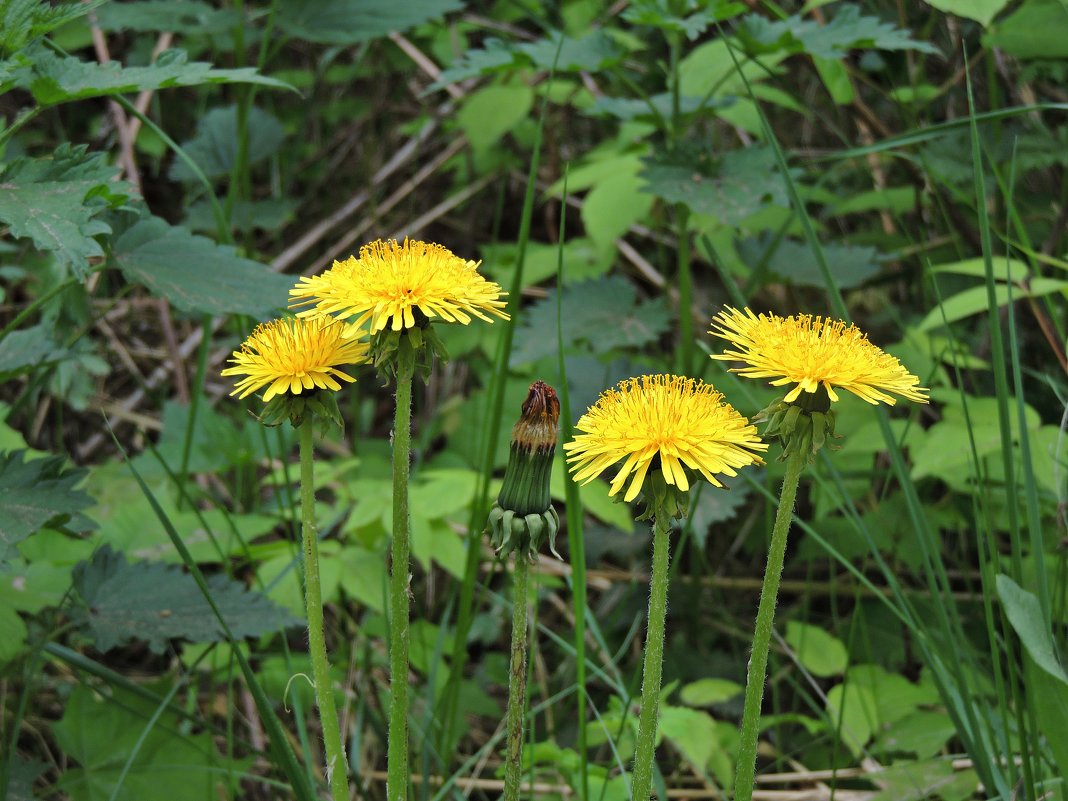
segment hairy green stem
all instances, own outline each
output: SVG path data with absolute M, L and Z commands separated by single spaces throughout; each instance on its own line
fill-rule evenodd
M 314 503 L 313 420 L 309 417 L 300 426 L 301 507 L 305 601 L 308 624 L 309 648 L 315 691 L 326 755 L 326 774 L 333 801 L 348 801 L 347 763 L 340 734 L 324 634 L 324 624 Z
M 754 785 L 759 722 L 769 650 L 778 591 L 783 567 L 788 534 L 801 472 L 805 464 L 805 453 L 797 448 L 788 459 L 780 498 L 772 533 L 768 557 L 757 614 L 751 657 L 749 662 L 741 728 L 741 740 L 734 787 L 735 801 L 751 801 Z
M 660 509 L 654 512 L 653 552 L 646 640 L 644 658 L 641 705 L 631 785 L 633 801 L 646 801 L 650 796 L 658 717 L 658 707 L 661 683 L 667 603 L 670 526 L 670 516 Z
M 387 801 L 406 801 L 409 781 L 407 714 L 408 710 L 409 631 L 409 576 L 410 526 L 408 497 L 412 384 L 415 364 L 415 353 L 407 339 L 402 336 L 398 352 L 395 420 L 393 434 L 393 511 L 390 588 L 390 715 L 387 752 Z
M 522 749 L 524 744 L 527 671 L 527 649 L 528 631 L 527 608 L 529 563 L 525 553 L 517 553 L 514 561 L 513 584 L 513 604 L 510 672 L 508 704 L 508 729 L 503 801 L 519 801 L 522 776 Z

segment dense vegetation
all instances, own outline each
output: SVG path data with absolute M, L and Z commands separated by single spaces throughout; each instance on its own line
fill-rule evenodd
M 1068 549 L 1064 436 L 1068 267 L 1068 9 L 1058 0 L 584 1 L 337 0 L 76 2 L 0 1 L 0 785 L 10 799 L 313 798 L 327 783 L 305 631 L 296 430 L 259 423 L 259 399 L 236 400 L 220 370 L 257 321 L 281 315 L 297 277 L 314 275 L 376 238 L 440 242 L 508 290 L 510 321 L 433 326 L 449 355 L 414 380 L 411 475 L 410 798 L 497 798 L 503 788 L 512 560 L 497 557 L 482 533 L 509 455 L 509 433 L 533 380 L 555 385 L 563 403 L 561 443 L 602 390 L 629 376 L 672 372 L 709 381 L 749 418 L 783 392 L 732 373 L 708 324 L 723 307 L 850 318 L 929 387 L 930 405 L 872 406 L 844 391 L 835 406 L 837 435 L 801 477 L 762 706 L 756 798 L 1068 799 Z M 543 552 L 530 572 L 531 628 L 523 796 L 627 799 L 639 708 L 651 538 L 640 505 L 612 501 L 606 476 L 577 488 L 558 449 L 552 484 L 562 560 Z M 663 798 L 730 798 L 753 625 L 783 467 L 773 444 L 764 466 L 741 469 L 725 492 L 697 480 L 672 536 L 667 632 L 653 791 Z M 384 798 L 390 695 L 388 629 L 394 387 L 368 364 L 337 397 L 341 420 L 316 439 L 315 499 L 327 641 L 351 789 L 362 798 Z

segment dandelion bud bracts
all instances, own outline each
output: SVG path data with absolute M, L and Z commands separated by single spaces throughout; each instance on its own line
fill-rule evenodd
M 555 537 L 559 529 L 559 517 L 552 505 L 549 487 L 556 446 L 560 402 L 551 386 L 537 380 L 531 387 L 523 406 L 520 418 L 513 428 L 511 447 L 503 484 L 496 503 L 490 513 L 488 522 L 492 545 L 502 556 L 514 551 L 524 553 L 532 562 L 536 559 L 542 543 L 547 540 L 551 551 L 557 556 L 554 545 Z
M 814 393 L 801 392 L 794 400 L 787 402 L 785 398 L 774 401 L 754 418 L 754 422 L 767 421 L 762 435 L 767 439 L 779 439 L 783 447 L 782 460 L 797 452 L 805 455 L 807 461 L 812 462 L 820 449 L 826 445 L 828 438 L 839 438 L 835 431 L 835 415 L 829 395 L 823 387 L 819 387 Z

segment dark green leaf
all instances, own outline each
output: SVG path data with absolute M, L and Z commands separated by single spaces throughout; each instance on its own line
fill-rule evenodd
M 68 766 L 59 783 L 66 796 L 75 801 L 142 801 L 165 798 L 169 801 L 201 801 L 212 798 L 233 797 L 236 787 L 225 788 L 228 775 L 233 781 L 250 766 L 251 757 L 231 762 L 217 752 L 210 733 L 180 732 L 176 715 L 166 711 L 144 737 L 128 771 L 123 778 L 124 769 L 156 708 L 156 704 L 125 690 L 114 688 L 105 696 L 83 684 L 77 684 L 64 704 L 62 719 L 52 724 L 52 731 L 64 754 L 75 763 Z
M 650 96 L 648 100 L 637 98 L 601 96 L 585 111 L 589 114 L 610 116 L 622 120 L 637 120 L 647 122 L 654 122 L 658 119 L 664 120 L 671 119 L 673 99 L 671 93 L 662 93 Z M 689 95 L 680 97 L 680 115 L 684 117 L 707 109 L 724 108 L 733 105 L 736 100 L 732 95 L 706 99 Z
M 582 71 L 595 72 L 618 63 L 623 54 L 612 38 L 603 31 L 598 30 L 577 39 L 565 36 L 561 45 L 562 34 L 558 32 L 531 43 L 519 45 L 516 49 L 529 58 L 534 67 L 545 70 L 549 70 L 555 68 L 556 72 L 573 72 Z
M 674 11 L 665 0 L 638 0 L 629 4 L 621 16 L 633 25 L 642 25 L 686 34 L 690 40 L 694 40 L 714 22 L 725 20 L 742 13 L 746 10 L 745 4 L 731 0 L 716 0 L 710 3 L 687 2 L 686 11 L 693 11 L 687 16 L 682 16 Z M 705 8 L 700 5 L 710 6 Z
M 88 472 L 83 468 L 66 468 L 64 457 L 54 456 L 25 460 L 26 451 L 0 452 L 0 559 L 5 559 L 12 546 L 46 525 L 61 525 L 75 515 L 92 505 L 93 501 L 85 492 L 75 489 Z M 83 518 L 79 530 L 86 528 Z
M 292 220 L 297 204 L 291 199 L 280 198 L 252 201 L 236 201 L 233 206 L 230 223 L 235 230 L 245 232 L 256 230 L 278 231 Z M 184 224 L 193 231 L 214 233 L 217 229 L 213 208 L 208 201 L 199 201 L 188 208 Z
M 703 152 L 683 151 L 673 154 L 662 153 L 646 160 L 646 166 L 640 174 L 646 181 L 643 190 L 671 203 L 682 203 L 695 213 L 713 216 L 725 225 L 736 225 L 768 204 L 789 207 L 784 183 L 776 168 L 776 159 L 771 148 L 755 147 L 726 153 L 719 158 L 711 159 Z
M 1008 54 L 1023 59 L 1059 59 L 1068 56 L 1068 38 L 1063 34 L 1068 23 L 1068 9 L 1058 0 L 1027 0 L 1012 13 L 994 26 L 984 41 L 985 46 L 999 48 Z
M 822 248 L 832 275 L 841 288 L 850 288 L 860 285 L 879 271 L 878 252 L 874 247 L 832 243 L 826 243 Z M 821 287 L 825 285 L 823 274 L 810 248 L 807 243 L 784 239 L 775 248 L 767 259 L 766 266 L 769 271 L 793 284 Z M 760 264 L 773 238 L 769 235 L 743 241 L 738 246 L 739 255 L 747 264 L 754 265 Z
M 82 562 L 74 569 L 74 585 L 85 604 L 83 615 L 99 650 L 106 651 L 132 640 L 145 641 L 153 652 L 162 653 L 169 639 L 180 638 L 195 642 L 217 642 L 227 637 L 193 578 L 177 566 L 156 562 L 127 563 L 124 555 L 104 544 L 89 562 Z M 248 591 L 244 585 L 219 574 L 207 578 L 211 594 L 235 638 L 257 636 L 299 624 L 300 620 L 290 615 L 263 595 Z
M 996 577 L 997 592 L 1003 604 L 1010 623 L 1036 665 L 1052 677 L 1068 687 L 1068 676 L 1060 662 L 1052 635 L 1049 629 L 1038 598 L 1033 594 L 1023 589 L 1007 575 L 1001 574 Z
M 63 358 L 67 351 L 51 338 L 52 327 L 43 324 L 12 332 L 0 341 L 0 376 L 8 375 L 43 366 Z
M 183 50 L 169 50 L 162 53 L 153 65 L 123 68 L 117 61 L 102 64 L 59 55 L 42 49 L 34 52 L 27 64 L 17 71 L 17 85 L 30 91 L 37 102 L 43 105 L 51 105 L 80 99 L 175 87 L 227 83 L 250 83 L 276 88 L 292 88 L 283 82 L 261 75 L 254 68 L 217 69 L 207 62 L 189 62 Z
M 39 0 L 6 0 L 0 3 L 0 53 L 13 53 L 58 27 L 87 14 L 103 4 L 107 0 L 90 0 L 86 2 L 71 0 L 66 2 L 44 3 Z
M 229 175 L 237 161 L 239 145 L 238 109 L 236 105 L 210 110 L 199 120 L 195 137 L 181 145 L 209 179 Z M 281 145 L 285 137 L 283 126 L 274 116 L 253 106 L 249 111 L 247 125 L 248 139 L 247 164 L 253 165 L 273 155 Z M 175 160 L 169 173 L 171 180 L 194 181 L 198 179 L 183 160 Z
M 668 313 L 662 298 L 639 301 L 635 287 L 622 276 L 612 276 L 566 287 L 561 300 L 562 332 L 566 348 L 583 342 L 597 353 L 604 353 L 619 347 L 637 347 L 657 339 L 668 328 Z M 557 317 L 555 290 L 551 290 L 545 299 L 537 303 L 526 313 L 524 326 L 517 332 L 512 355 L 512 364 L 531 362 L 557 353 L 556 321 Z
M 739 37 L 750 52 L 766 53 L 784 50 L 790 53 L 803 53 L 827 59 L 839 58 L 853 49 L 896 50 L 914 50 L 940 56 L 940 51 L 931 44 L 912 39 L 908 31 L 900 29 L 874 16 L 861 16 L 859 5 L 843 4 L 832 20 L 825 24 L 796 15 L 784 20 L 773 21 L 756 14 L 746 16 L 739 27 Z
M 187 35 L 215 35 L 225 33 L 236 25 L 244 24 L 241 15 L 235 8 L 216 8 L 200 0 L 135 0 L 131 2 L 108 3 L 97 12 L 97 22 L 102 30 L 114 32 L 125 30 L 139 32 L 167 31 Z
M 300 0 L 281 0 L 277 7 L 280 28 L 290 36 L 317 43 L 345 45 L 369 41 L 395 32 L 399 33 L 463 8 L 463 4 L 457 0 L 412 0 L 404 2 L 393 0 L 321 0 L 311 3 Z
M 272 272 L 257 262 L 238 256 L 232 249 L 191 233 L 184 228 L 171 226 L 160 218 L 149 218 L 136 224 L 115 241 L 111 258 L 129 279 L 145 285 L 156 295 L 166 298 L 178 308 L 191 312 L 218 314 L 235 313 L 262 318 L 286 306 L 288 289 L 292 286 L 292 279 Z
M 11 765 L 11 772 L 8 778 L 7 801 L 34 801 L 33 787 L 37 779 L 47 768 L 46 763 L 36 760 L 26 760 L 16 755 Z
M 503 71 L 512 67 L 517 63 L 517 52 L 511 44 L 500 39 L 491 37 L 485 40 L 482 47 L 468 50 L 454 61 L 450 67 L 442 72 L 439 78 L 429 89 L 433 90 L 452 83 L 486 74 Z
M 65 143 L 55 150 L 52 157 L 43 159 L 19 158 L 10 163 L 0 177 L 0 223 L 6 224 L 12 237 L 30 237 L 38 249 L 53 251 L 58 259 L 83 277 L 89 273 L 89 259 L 103 257 L 103 249 L 94 237 L 111 232 L 110 226 L 94 217 L 107 209 L 121 206 L 128 198 L 128 184 L 113 181 L 120 169 L 109 163 L 105 153 L 88 153 L 86 145 L 72 146 Z

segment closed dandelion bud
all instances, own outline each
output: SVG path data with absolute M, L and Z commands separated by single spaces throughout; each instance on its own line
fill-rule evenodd
M 496 503 L 490 513 L 488 521 L 492 544 L 501 556 L 516 551 L 534 561 L 543 542 L 547 540 L 551 551 L 556 555 L 554 543 L 559 526 L 559 518 L 551 502 L 549 487 L 556 446 L 559 411 L 559 404 L 555 391 L 544 382 L 536 381 L 531 387 L 523 405 L 520 418 L 513 428 L 509 459 L 503 484 Z

